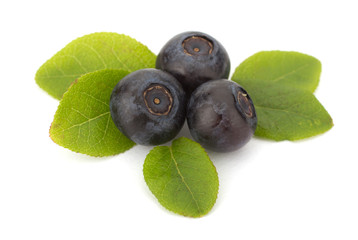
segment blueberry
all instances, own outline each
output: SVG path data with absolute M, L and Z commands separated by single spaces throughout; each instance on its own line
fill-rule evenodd
M 112 118 L 115 124 L 121 132 L 133 141 L 142 145 L 156 145 L 164 143 L 173 139 L 181 129 L 185 120 L 185 108 L 186 104 L 185 93 L 179 82 L 171 75 L 163 71 L 155 69 L 143 69 L 131 73 L 125 77 L 117 84 L 113 90 L 110 101 L 110 110 Z
M 257 119 L 255 109 L 252 101 L 247 92 L 239 85 L 233 81 L 225 80 L 213 80 L 203 84 L 196 89 L 192 94 L 188 104 L 187 115 L 187 119 L 190 132 L 193 138 L 204 147 L 213 151 L 224 152 L 232 151 L 238 149 L 247 143 L 253 135 L 257 124 Z
M 222 45 L 214 38 L 204 33 L 198 32 L 184 32 L 174 37 L 167 42 L 158 54 L 156 62 L 156 68 L 166 71 L 173 75 L 183 86 L 186 92 L 190 94 L 196 87 L 205 82 L 210 80 L 228 78 L 230 70 L 230 62 L 228 54 Z

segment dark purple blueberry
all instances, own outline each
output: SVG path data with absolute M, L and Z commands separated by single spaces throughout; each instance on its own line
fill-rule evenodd
M 163 71 L 155 69 L 143 69 L 131 73 L 125 77 L 117 84 L 113 90 L 110 101 L 110 109 L 112 118 L 115 124 L 121 132 L 137 144 L 146 145 L 159 145 L 171 140 L 176 136 L 181 129 L 185 120 L 185 110 L 186 102 L 185 93 L 180 84 L 173 76 Z
M 187 119 L 190 132 L 193 138 L 204 147 L 213 151 L 224 152 L 232 151 L 238 149 L 247 143 L 251 138 L 256 130 L 257 120 L 255 109 L 252 101 L 247 92 L 239 85 L 232 81 L 222 79 L 220 80 L 213 80 L 205 83 L 200 86 L 192 93 L 187 110 Z
M 230 70 L 230 62 L 228 54 L 222 45 L 215 39 L 209 35 L 199 32 L 184 32 L 170 39 L 161 50 L 157 57 L 156 64 L 156 68 L 166 71 L 173 75 L 182 85 L 186 92 L 189 94 L 197 87 L 203 83 L 210 80 L 228 78 Z

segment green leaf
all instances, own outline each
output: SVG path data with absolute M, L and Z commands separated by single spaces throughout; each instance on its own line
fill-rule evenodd
M 253 55 L 240 64 L 236 69 L 232 79 L 240 83 L 244 86 L 254 85 L 255 86 L 263 83 L 278 84 L 282 86 L 287 86 L 307 90 L 314 92 L 319 82 L 321 70 L 321 64 L 319 60 L 311 56 L 296 52 L 274 51 L 263 51 Z
M 134 143 L 122 134 L 113 123 L 110 112 L 109 103 L 111 94 L 114 87 L 121 79 L 130 72 L 118 69 L 114 70 L 106 69 L 84 75 L 74 82 L 65 94 L 60 102 L 50 129 L 50 136 L 53 141 L 58 144 L 73 151 L 93 156 L 109 156 L 124 152 L 134 146 Z
M 321 67 L 320 62 L 316 59 L 307 55 L 294 52 L 288 52 L 272 51 L 270 52 L 260 52 L 250 57 L 237 67 L 233 76 L 232 80 L 240 84 L 246 89 L 253 101 L 257 113 L 258 125 L 255 134 L 257 136 L 277 140 L 298 140 L 314 136 L 323 133 L 328 130 L 333 126 L 333 122 L 329 114 L 312 93 L 318 84 Z
M 306 138 L 320 134 L 330 129 L 333 125 L 332 119 L 328 113 L 320 103 L 310 91 L 280 86 L 271 86 L 269 87 L 260 87 L 252 88 L 250 87 L 246 89 L 253 100 L 257 115 L 258 125 L 254 135 L 258 136 L 273 139 L 278 141 L 283 140 L 297 140 Z
M 35 79 L 39 86 L 55 98 L 61 99 L 64 93 L 75 79 L 86 73 L 102 69 L 124 69 L 130 72 L 145 68 L 151 68 L 155 66 L 155 62 L 156 56 L 145 46 L 134 39 L 121 34 L 105 32 L 95 33 L 83 36 L 71 42 L 40 67 L 36 74 Z
M 172 142 L 172 146 L 159 146 L 154 148 L 146 157 L 143 168 L 143 172 L 146 183 L 151 191 L 162 205 L 169 210 L 185 216 L 198 217 L 205 215 L 211 210 L 216 201 L 219 185 L 218 176 L 215 168 L 204 149 L 198 143 L 183 137 Z

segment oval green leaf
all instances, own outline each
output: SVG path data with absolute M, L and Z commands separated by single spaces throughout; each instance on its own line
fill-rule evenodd
M 295 52 L 271 51 L 264 51 L 253 55 L 247 59 L 237 67 L 233 75 L 232 80 L 243 86 L 248 92 L 254 103 L 257 115 L 258 125 L 255 134 L 257 136 L 277 140 L 297 140 L 314 136 L 322 133 L 328 130 L 333 126 L 333 122 L 329 114 L 312 93 L 318 85 L 321 68 L 320 61 L 313 57 L 303 54 Z
M 215 204 L 218 192 L 219 184 L 218 176 L 215 168 L 204 149 L 197 143 L 189 139 L 182 137 L 172 142 L 172 146 L 159 146 L 154 148 L 146 157 L 143 168 L 143 172 L 146 183 L 151 191 L 162 205 L 169 210 L 178 214 L 191 217 L 200 217 L 208 213 Z
M 124 69 L 130 72 L 144 68 L 151 68 L 155 66 L 155 62 L 156 56 L 147 47 L 126 35 L 107 32 L 101 32 L 83 36 L 71 42 L 40 67 L 37 72 L 35 78 L 38 85 L 52 96 L 60 100 L 64 93 L 75 79 L 87 73 L 102 69 Z
M 114 70 L 106 69 L 84 75 L 74 82 L 65 94 L 60 102 L 50 129 L 50 136 L 53 141 L 59 145 L 74 151 L 92 156 L 109 156 L 124 152 L 134 146 L 134 143 L 120 132 L 113 122 L 111 117 L 109 105 L 110 97 L 114 86 L 125 76 L 130 72 L 118 69 Z
M 250 87 L 246 89 L 249 93 L 254 103 L 257 115 L 258 125 L 254 135 L 279 141 L 286 140 L 298 140 L 314 136 L 328 131 L 333 125 L 332 119 L 326 110 L 311 92 L 307 90 L 298 89 L 280 86 L 274 86 L 266 87 L 261 85 L 260 87 Z
M 257 85 L 264 83 L 291 87 L 307 90 L 314 92 L 319 82 L 321 70 L 321 64 L 319 60 L 311 56 L 297 52 L 277 51 L 263 51 L 255 54 L 243 61 L 236 69 L 232 79 L 238 82 L 244 86 Z

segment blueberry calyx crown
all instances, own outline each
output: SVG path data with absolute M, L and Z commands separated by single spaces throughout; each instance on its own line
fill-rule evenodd
M 182 42 L 182 46 L 184 50 L 184 53 L 190 56 L 210 55 L 212 53 L 213 49 L 213 42 L 208 39 L 204 37 L 200 36 L 191 36 L 187 38 Z
M 159 116 L 164 115 L 168 115 L 172 108 L 173 104 L 173 98 L 169 90 L 165 87 L 159 84 L 149 86 L 147 89 L 144 90 L 143 95 L 144 101 L 146 106 L 148 110 L 151 114 Z
M 246 117 L 251 118 L 255 115 L 254 114 L 252 107 L 252 103 L 251 105 L 249 98 L 248 100 L 248 94 L 239 90 L 237 94 L 237 101 L 243 111 L 243 112 L 246 116 Z

